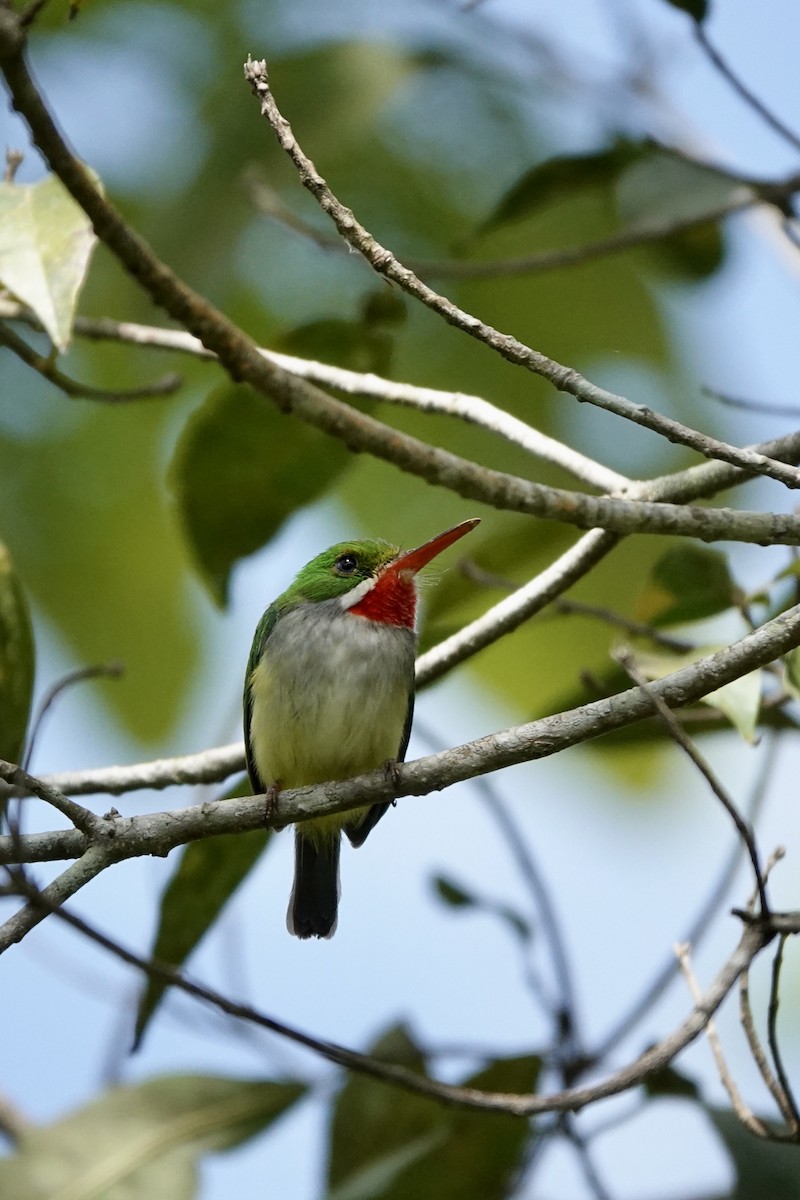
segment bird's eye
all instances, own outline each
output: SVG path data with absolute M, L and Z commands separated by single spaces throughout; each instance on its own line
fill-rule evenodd
M 335 563 L 335 568 L 338 574 L 345 575 L 351 575 L 357 568 L 358 564 L 358 560 L 356 555 L 352 553 L 347 553 L 340 556 Z

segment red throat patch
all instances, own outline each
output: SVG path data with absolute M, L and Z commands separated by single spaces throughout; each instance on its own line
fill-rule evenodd
M 382 573 L 375 584 L 362 599 L 349 609 L 349 613 L 381 623 L 399 627 L 414 629 L 417 599 L 416 588 L 413 579 L 403 577 L 388 569 Z

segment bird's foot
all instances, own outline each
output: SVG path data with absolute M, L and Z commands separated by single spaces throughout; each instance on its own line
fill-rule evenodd
M 397 759 L 388 759 L 384 764 L 384 772 L 388 780 L 392 784 L 395 789 L 399 788 L 401 780 L 400 775 L 400 767 Z M 396 806 L 396 799 L 391 799 L 392 806 Z
M 278 799 L 283 783 L 279 780 L 275 780 L 268 788 L 265 795 L 265 824 L 272 825 L 277 812 L 278 803 Z M 274 825 L 275 830 L 279 831 L 285 827 L 284 825 Z

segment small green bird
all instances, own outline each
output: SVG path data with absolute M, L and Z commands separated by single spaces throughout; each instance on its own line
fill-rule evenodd
M 416 636 L 417 572 L 480 522 L 475 518 L 453 527 L 414 550 L 404 552 L 382 541 L 358 541 L 335 544 L 308 563 L 282 595 L 267 609 L 257 627 L 247 667 L 244 691 L 244 731 L 248 772 L 254 793 L 271 792 L 349 778 L 388 763 L 403 761 L 410 734 L 414 704 Z M 360 846 L 390 804 L 386 802 L 297 824 L 295 828 L 295 876 L 287 916 L 288 931 L 300 938 L 333 936 L 338 918 L 340 834 L 343 828 L 353 846 Z

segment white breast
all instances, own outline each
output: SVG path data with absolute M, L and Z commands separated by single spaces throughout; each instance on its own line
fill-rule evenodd
M 251 739 L 256 766 L 267 787 L 278 779 L 284 787 L 295 787 L 344 778 L 373 769 L 398 755 L 414 680 L 415 637 L 412 630 L 383 625 L 343 611 L 338 601 L 302 605 L 280 618 L 267 642 L 265 651 L 250 680 L 252 702 Z

